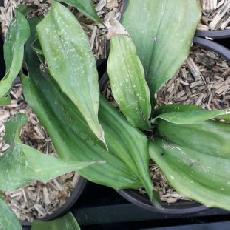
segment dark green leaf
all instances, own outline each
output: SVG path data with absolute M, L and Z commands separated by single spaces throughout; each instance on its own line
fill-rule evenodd
M 19 134 L 22 127 L 26 121 L 26 117 L 20 113 L 19 115 L 12 119 L 6 123 L 6 143 L 10 144 L 10 148 L 0 158 L 0 191 L 11 191 L 15 190 L 32 182 L 36 181 L 40 181 L 45 183 L 52 179 L 56 177 L 73 171 L 77 171 L 92 164 L 96 162 L 80 162 L 66 161 L 58 159 L 49 155 L 45 155 L 34 149 L 28 146 L 20 143 Z
M 195 0 L 146 0 L 134 0 L 136 1 L 129 0 L 127 9 L 123 17 L 123 24 L 131 35 L 137 48 L 137 53 L 141 60 L 144 67 L 147 81 L 149 85 L 152 98 L 153 99 L 158 90 L 170 79 L 174 76 L 181 65 L 182 65 L 188 54 L 197 25 L 200 19 L 201 11 L 199 1 Z
M 78 109 L 82 114 L 89 125 L 89 126 L 100 140 L 104 141 L 104 133 L 98 120 L 99 98 L 99 93 L 98 74 L 96 68 L 96 62 L 89 45 L 88 38 L 73 14 L 66 8 L 59 3 L 53 1 L 53 5 L 49 13 L 37 26 L 37 31 L 44 55 L 49 67 L 50 73 L 62 90 L 73 102 Z
M 46 221 L 48 222 L 40 221 L 34 221 L 32 224 L 32 230 L 68 230 L 80 230 L 80 228 L 76 220 L 72 214 L 70 213 L 69 213 L 64 216 L 60 218 L 56 219 L 52 221 Z
M 125 121 L 125 120 L 118 112 L 113 110 L 107 103 L 102 101 L 100 109 L 100 120 L 105 131 L 105 136 L 109 151 L 106 151 L 104 147 L 89 128 L 81 114 L 67 96 L 63 94 L 58 86 L 49 75 L 39 69 L 40 64 L 36 56 L 28 50 L 27 56 L 26 60 L 29 68 L 29 74 L 30 78 L 23 79 L 23 88 L 26 99 L 37 115 L 42 124 L 44 125 L 53 141 L 56 150 L 61 158 L 66 159 L 80 161 L 98 161 L 102 160 L 107 162 L 106 164 L 94 165 L 86 169 L 81 170 L 80 174 L 93 182 L 98 183 L 118 189 L 131 188 L 135 189 L 144 186 L 152 199 L 152 185 L 148 170 L 148 164 L 149 158 L 147 148 L 147 141 L 145 137 Z
M 92 0 L 61 0 L 56 0 L 56 1 L 65 3 L 76 8 L 82 13 L 84 14 L 91 19 L 97 22 L 100 22 L 100 19 L 96 12 L 95 7 L 93 5 Z
M 7 230 L 22 230 L 21 224 L 19 222 L 16 216 L 10 209 L 6 203 L 0 198 L 0 229 L 2 230 L 6 229 Z
M 5 96 L 7 94 L 11 87 L 13 82 L 17 76 L 21 69 L 23 60 L 24 52 L 24 46 L 29 37 L 30 33 L 29 25 L 25 17 L 20 12 L 16 10 L 16 16 L 11 23 L 6 39 L 4 46 L 4 55 L 6 67 L 6 74 L 0 83 L 0 98 Z
M 144 70 L 139 58 L 136 54 L 136 49 L 130 37 L 122 35 L 117 35 L 112 38 L 111 41 L 110 53 L 108 61 L 108 71 L 110 82 L 114 97 L 118 104 L 121 110 L 126 117 L 129 122 L 136 127 L 144 129 L 149 128 L 149 119 L 151 111 L 150 98 L 150 93 L 146 81 L 145 82 Z
M 0 98 L 0 106 L 10 105 L 9 104 L 11 103 L 11 99 L 10 96 L 7 96 Z

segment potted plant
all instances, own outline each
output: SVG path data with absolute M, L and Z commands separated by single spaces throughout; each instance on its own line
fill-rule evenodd
M 182 194 L 207 206 L 229 209 L 229 184 L 225 182 L 229 164 L 228 154 L 229 138 L 229 116 L 228 111 L 209 111 L 193 106 L 176 105 L 157 107 L 155 96 L 162 87 L 173 77 L 188 55 L 193 38 L 201 13 L 198 1 L 175 0 L 162 2 L 150 0 L 143 1 L 137 0 L 129 3 L 123 18 L 123 27 L 117 22 L 111 28 L 111 49 L 108 61 L 108 72 L 114 97 L 119 106 L 120 111 L 109 104 L 105 98 L 99 96 L 99 86 L 95 60 L 90 49 L 87 37 L 76 19 L 66 7 L 59 3 L 54 1 L 48 15 L 41 19 L 35 19 L 29 20 L 31 35 L 25 39 L 25 32 L 19 43 L 19 47 L 23 47 L 21 43 L 26 43 L 24 63 L 29 74 L 20 74 L 25 98 L 44 126 L 52 139 L 56 150 L 63 164 L 71 162 L 81 163 L 87 161 L 94 162 L 103 161 L 103 164 L 94 164 L 79 171 L 80 175 L 91 181 L 111 187 L 117 190 L 144 188 L 151 202 L 157 207 L 161 208 L 161 203 L 158 195 L 153 186 L 149 171 L 149 159 L 153 159 L 160 167 L 172 186 Z M 22 48 L 16 66 L 9 67 L 16 71 L 11 75 L 14 79 L 21 68 L 23 52 Z M 19 31 L 23 31 L 29 25 L 19 11 L 16 18 L 16 22 L 23 18 L 19 25 Z M 5 93 L 1 95 L 5 99 L 12 82 L 11 78 L 11 84 L 5 84 L 2 80 L 0 88 Z M 143 17 L 136 17 L 139 8 L 143 9 Z M 9 44 L 13 43 L 15 48 L 15 42 L 11 40 Z M 169 27 L 171 20 L 174 26 Z M 225 166 L 220 169 L 219 164 Z M 153 135 L 148 135 L 149 130 Z

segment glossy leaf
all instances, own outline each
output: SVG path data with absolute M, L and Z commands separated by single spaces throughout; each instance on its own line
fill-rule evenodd
M 96 10 L 94 6 L 93 5 L 92 0 L 60 0 L 56 0 L 56 1 L 65 3 L 76 8 L 82 13 L 91 19 L 97 22 L 100 22 L 100 19 L 96 12 Z
M 29 74 L 30 78 L 24 78 L 23 83 L 23 90 L 27 101 L 39 118 L 41 122 L 46 128 L 53 141 L 56 151 L 62 159 L 66 159 L 80 161 L 96 161 L 101 160 L 106 161 L 106 164 L 94 165 L 87 169 L 81 170 L 80 174 L 91 181 L 118 189 L 131 188 L 135 189 L 141 187 L 145 187 L 150 197 L 153 198 L 153 192 L 151 180 L 148 171 L 148 164 L 149 158 L 147 148 L 147 140 L 143 135 L 125 121 L 125 120 L 118 112 L 113 110 L 107 103 L 102 101 L 100 109 L 100 120 L 105 131 L 105 137 L 109 152 L 105 148 L 89 128 L 81 114 L 67 96 L 63 94 L 57 84 L 43 71 L 39 70 L 40 62 L 31 51 L 27 53 L 27 62 L 29 69 Z
M 21 224 L 19 222 L 16 216 L 10 209 L 6 203 L 0 197 L 0 229 L 15 230 L 22 230 Z
M 119 106 L 122 112 L 126 117 L 129 122 L 136 127 L 144 129 L 149 128 L 149 119 L 151 111 L 150 98 L 150 93 L 147 84 L 145 80 L 144 71 L 143 67 L 136 53 L 136 49 L 130 37 L 123 35 L 116 35 L 111 39 L 110 46 L 110 53 L 108 61 L 108 73 L 113 94 L 113 95 Z
M 61 89 L 73 102 L 82 114 L 89 125 L 89 126 L 100 140 L 104 141 L 104 133 L 98 120 L 99 98 L 99 93 L 98 74 L 96 68 L 96 62 L 89 45 L 88 38 L 73 14 L 66 8 L 59 3 L 53 2 L 52 7 L 49 13 L 37 26 L 37 31 L 44 55 L 49 67 L 49 71 Z
M 48 222 L 42 221 L 34 221 L 32 224 L 32 229 L 30 230 L 44 230 L 48 229 L 53 230 L 80 230 L 80 228 L 76 220 L 72 214 L 70 213 L 69 213 L 64 216 L 60 218 L 56 219 L 52 221 L 46 221 Z
M 0 157 L 0 191 L 12 191 L 24 186 L 32 182 L 36 181 L 40 181 L 45 183 L 52 179 L 56 177 L 73 171 L 77 171 L 83 168 L 91 165 L 96 162 L 80 162 L 66 161 L 58 159 L 49 155 L 43 154 L 29 146 L 20 143 L 19 134 L 22 127 L 26 122 L 26 116 L 20 114 L 14 118 L 6 123 L 6 143 L 11 145 L 4 155 Z
M 10 25 L 9 31 L 6 37 L 6 40 L 4 44 L 4 56 L 6 67 L 6 74 L 2 80 L 0 82 L 0 98 L 4 97 L 8 92 L 21 69 L 23 60 L 24 52 L 24 46 L 30 35 L 30 30 L 29 25 L 25 17 L 20 12 L 16 10 L 16 16 L 13 20 Z
M 175 75 L 180 66 L 181 66 L 188 55 L 194 34 L 201 15 L 201 11 L 199 1 L 195 0 L 160 0 L 137 0 L 133 1 L 129 0 L 127 8 L 123 18 L 123 24 L 132 37 L 137 48 L 137 53 L 141 60 L 144 67 L 147 81 L 149 85 L 152 98 L 153 99 L 155 95 L 164 84 Z

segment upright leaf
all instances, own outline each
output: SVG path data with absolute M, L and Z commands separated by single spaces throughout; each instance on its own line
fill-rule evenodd
M 100 140 L 104 141 L 104 134 L 101 126 L 98 120 L 99 96 L 98 74 L 96 68 L 96 62 L 90 49 L 88 38 L 73 14 L 66 8 L 59 3 L 54 2 L 49 13 L 37 26 L 37 31 L 44 55 L 49 67 L 50 73 L 62 90 L 73 102 L 82 114 L 89 125 L 89 126 Z
M 79 0 L 56 0 L 56 1 L 65 3 L 76 8 L 82 13 L 91 19 L 97 22 L 100 22 L 100 19 L 96 12 L 95 7 L 93 5 L 92 0 L 83 0 L 85 1 Z
M 0 82 L 0 98 L 5 96 L 7 94 L 11 87 L 13 82 L 17 76 L 22 66 L 23 59 L 24 53 L 24 46 L 30 35 L 30 30 L 29 25 L 25 17 L 20 12 L 16 10 L 16 16 L 13 20 L 10 25 L 9 32 L 7 33 L 6 40 L 4 44 L 4 56 L 6 67 L 6 74 L 2 80 Z
M 48 229 L 53 230 L 80 230 L 80 228 L 76 220 L 72 214 L 70 213 L 69 213 L 64 216 L 60 218 L 56 219 L 52 221 L 46 221 L 48 222 L 40 221 L 34 221 L 32 224 L 32 229 L 30 230 L 44 230 Z
M 151 111 L 150 98 L 150 93 L 147 84 L 145 80 L 144 71 L 143 67 L 136 53 L 136 49 L 130 37 L 123 35 L 115 35 L 111 40 L 110 53 L 108 61 L 108 71 L 110 82 L 114 97 L 118 104 L 121 110 L 126 117 L 129 122 L 136 127 L 144 129 L 149 128 L 149 124 L 148 120 L 150 116 Z
M 133 1 L 129 0 L 127 9 L 123 18 L 123 24 L 132 37 L 137 48 L 137 53 L 141 60 L 145 70 L 147 82 L 149 83 L 152 100 L 155 94 L 165 83 L 175 75 L 178 69 L 183 63 L 188 54 L 197 25 L 200 19 L 201 11 L 199 1 L 195 0 L 144 0 L 137 0 Z
M 79 161 L 101 161 L 106 161 L 106 164 L 94 165 L 87 169 L 81 170 L 80 174 L 93 182 L 112 187 L 116 189 L 135 188 L 145 187 L 152 199 L 152 186 L 150 177 L 148 171 L 148 162 L 149 158 L 147 148 L 147 141 L 145 137 L 126 122 L 124 118 L 116 111 L 113 110 L 107 103 L 102 101 L 100 109 L 100 120 L 105 130 L 105 136 L 107 145 L 109 151 L 106 151 L 103 145 L 96 139 L 94 134 L 89 128 L 83 117 L 68 97 L 63 94 L 57 84 L 44 72 L 39 69 L 40 64 L 32 52 L 28 52 L 26 60 L 28 65 L 30 78 L 23 79 L 23 89 L 27 101 L 39 118 L 41 122 L 46 128 L 53 141 L 56 151 L 62 159 L 69 159 Z
M 6 142 L 11 146 L 0 158 L 0 191 L 12 191 L 17 189 L 37 180 L 45 183 L 54 178 L 69 172 L 77 171 L 92 164 L 96 162 L 79 162 L 67 161 L 61 160 L 51 156 L 43 154 L 36 150 L 26 145 L 20 143 L 19 136 L 18 136 L 23 125 L 25 125 L 26 119 L 25 115 L 19 115 L 6 123 L 6 135 L 7 133 Z
M 19 222 L 16 216 L 10 209 L 6 203 L 0 198 L 0 228 L 1 230 L 5 229 L 10 230 L 22 230 L 21 224 Z

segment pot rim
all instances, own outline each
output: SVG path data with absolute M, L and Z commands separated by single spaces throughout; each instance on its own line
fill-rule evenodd
M 50 221 L 63 216 L 68 212 L 70 211 L 70 210 L 75 204 L 79 198 L 85 188 L 87 181 L 86 179 L 80 176 L 75 186 L 73 191 L 71 193 L 70 197 L 69 197 L 64 205 L 60 207 L 51 214 L 43 218 L 39 218 L 35 220 L 46 221 Z M 32 223 L 27 221 L 22 221 L 21 223 L 23 227 L 27 227 L 31 226 Z
M 196 36 L 201 37 L 206 37 L 212 39 L 225 39 L 230 38 L 230 29 L 226 29 L 224 30 L 219 30 L 209 31 L 205 31 L 197 30 L 196 35 Z

